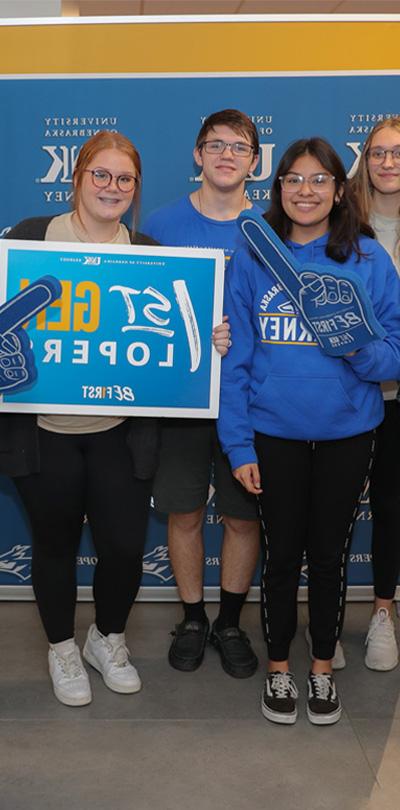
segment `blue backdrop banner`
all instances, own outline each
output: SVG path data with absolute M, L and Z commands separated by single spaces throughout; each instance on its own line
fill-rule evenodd
M 83 142 L 101 129 L 118 130 L 131 138 L 140 152 L 143 164 L 143 219 L 156 208 L 198 188 L 201 177 L 192 156 L 195 139 L 205 117 L 216 110 L 232 107 L 245 111 L 255 123 L 261 142 L 260 162 L 245 186 L 248 197 L 262 208 L 268 208 L 272 178 L 279 160 L 289 143 L 297 138 L 321 135 L 330 141 L 342 158 L 349 174 L 354 172 L 364 141 L 374 125 L 389 115 L 400 113 L 397 75 L 323 75 L 292 75 L 170 76 L 56 77 L 2 78 L 0 82 L 0 105 L 5 112 L 0 125 L 0 148 L 7 158 L 2 167 L 3 193 L 0 198 L 0 236 L 22 219 L 31 216 L 60 214 L 69 209 L 72 196 L 71 179 L 74 163 Z M 3 479 L 0 488 L 0 502 L 3 518 L 0 545 L 0 585 L 30 584 L 30 553 L 29 532 L 11 483 Z M 167 553 L 166 517 L 152 513 L 144 562 L 144 586 L 167 588 L 174 584 Z M 366 492 L 357 520 L 349 566 L 349 585 L 366 586 L 372 582 L 370 563 L 370 514 Z M 219 556 L 222 531 L 221 516 L 216 513 L 211 486 L 205 526 L 206 559 L 205 584 L 213 587 L 219 580 Z M 78 568 L 79 584 L 90 584 L 95 557 L 85 526 Z M 114 293 L 114 306 L 122 306 L 122 295 Z M 102 377 L 94 381 L 94 385 L 103 385 Z M 308 575 L 304 566 L 303 583 Z M 182 317 L 179 326 L 184 336 Z
M 259 76 L 172 76 L 162 77 L 146 76 L 102 78 L 78 77 L 16 78 L 0 77 L 0 105 L 4 113 L 0 127 L 1 154 L 8 155 L 2 166 L 3 187 L 8 189 L 0 198 L 0 232 L 25 217 L 61 213 L 69 208 L 72 196 L 71 180 L 73 167 L 82 143 L 99 130 L 118 130 L 132 139 L 140 152 L 143 164 L 142 219 L 151 211 L 196 188 L 199 181 L 199 170 L 191 156 L 196 137 L 204 118 L 213 111 L 230 107 L 242 109 L 254 120 L 261 142 L 260 162 L 247 184 L 248 196 L 262 207 L 268 206 L 272 176 L 282 154 L 290 142 L 298 138 L 319 135 L 327 138 L 339 152 L 349 173 L 353 170 L 364 141 L 372 127 L 386 116 L 400 112 L 398 97 L 399 76 L 389 75 L 279 75 Z

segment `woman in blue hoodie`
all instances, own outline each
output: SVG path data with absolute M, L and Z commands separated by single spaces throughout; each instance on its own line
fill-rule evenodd
M 386 331 L 386 337 L 344 357 L 330 357 L 324 354 L 284 291 L 248 247 L 236 251 L 227 274 L 224 310 L 230 318 L 233 346 L 223 362 L 219 435 L 235 476 L 249 492 L 258 494 L 265 536 L 265 564 L 262 577 L 262 622 L 269 655 L 269 666 L 262 697 L 262 712 L 270 721 L 293 724 L 297 717 L 297 688 L 289 667 L 289 648 L 296 631 L 298 584 L 304 550 L 308 563 L 310 629 L 314 662 L 308 679 L 307 715 L 314 724 L 331 724 L 340 719 L 341 706 L 332 675 L 332 660 L 343 622 L 346 587 L 346 563 L 354 519 L 373 456 L 376 429 L 384 417 L 379 381 L 400 378 L 400 284 L 390 257 L 373 238 L 369 225 L 362 223 L 340 159 L 330 145 L 320 137 L 294 142 L 282 157 L 273 183 L 270 209 L 265 217 L 301 264 L 311 262 L 350 269 L 361 276 L 378 319 Z

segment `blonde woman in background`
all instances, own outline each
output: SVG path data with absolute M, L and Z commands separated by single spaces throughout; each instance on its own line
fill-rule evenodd
M 398 651 L 392 614 L 392 605 L 400 572 L 400 405 L 398 398 L 398 382 L 383 384 L 385 403 L 385 418 L 378 432 L 378 450 L 370 485 L 370 495 L 373 523 L 372 555 L 375 598 L 374 608 L 366 640 L 365 666 L 375 670 L 392 670 L 398 663 Z M 356 173 L 353 179 L 353 187 L 360 205 L 362 219 L 370 223 L 378 240 L 388 252 L 400 275 L 400 116 L 392 116 L 376 125 L 366 140 Z

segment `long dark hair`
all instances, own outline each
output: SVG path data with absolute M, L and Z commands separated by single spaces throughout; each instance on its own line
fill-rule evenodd
M 340 200 L 334 204 L 329 215 L 329 235 L 326 251 L 327 256 L 340 263 L 344 263 L 354 250 L 358 256 L 362 255 L 359 245 L 359 237 L 361 233 L 373 238 L 374 232 L 367 223 L 362 221 L 358 204 L 347 179 L 345 169 L 341 160 L 331 145 L 321 137 L 313 137 L 309 139 L 302 139 L 291 144 L 282 157 L 274 177 L 271 194 L 271 206 L 263 216 L 280 237 L 284 241 L 290 237 L 292 226 L 292 221 L 284 211 L 281 200 L 281 189 L 279 177 L 288 173 L 297 159 L 302 156 L 307 154 L 319 161 L 326 171 L 335 178 L 335 191 Z

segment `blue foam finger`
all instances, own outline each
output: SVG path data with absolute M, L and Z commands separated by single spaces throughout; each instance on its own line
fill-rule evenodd
M 239 215 L 238 222 L 239 226 L 256 255 L 269 269 L 289 295 L 294 303 L 298 302 L 300 290 L 302 286 L 299 276 L 302 268 L 295 258 L 275 232 L 265 221 L 262 216 L 252 211 L 244 211 Z
M 11 299 L 0 306 L 0 334 L 4 335 L 34 317 L 42 310 L 55 300 L 60 297 L 62 289 L 61 284 L 57 279 L 51 276 L 43 276 L 31 284 Z
M 339 283 L 339 287 L 341 299 L 343 303 L 351 303 L 353 299 L 352 288 L 347 281 L 341 280 Z
M 239 225 L 253 251 L 266 266 L 288 295 L 301 314 L 304 321 L 323 351 L 332 356 L 339 356 L 356 351 L 374 340 L 385 338 L 386 333 L 374 314 L 372 304 L 361 278 L 354 272 L 343 267 L 310 263 L 300 265 L 275 232 L 260 215 L 252 211 L 240 213 Z
M 15 389 L 19 390 L 25 385 L 32 384 L 36 378 L 37 374 L 35 366 L 28 336 L 22 328 L 18 328 L 13 332 L 9 332 L 7 337 L 0 336 L 0 391 L 13 393 Z
M 60 297 L 62 290 L 61 283 L 55 278 L 51 276 L 43 276 L 31 284 L 11 299 L 0 306 L 0 392 L 12 393 L 31 386 L 38 377 L 33 354 L 28 336 L 22 326 L 32 318 Z
M 330 303 L 328 294 L 325 303 L 320 303 L 320 299 L 313 300 L 304 289 L 301 296 L 300 309 L 311 330 L 326 353 L 335 356 L 341 356 L 351 351 L 356 351 L 364 346 L 368 345 L 371 341 L 384 338 L 386 333 L 374 314 L 371 302 L 362 280 L 357 274 L 350 270 L 311 263 L 303 265 L 305 273 L 312 271 L 326 276 L 327 272 L 339 282 L 338 290 L 342 291 L 345 282 L 345 295 L 335 303 Z M 302 272 L 299 279 L 303 278 Z

